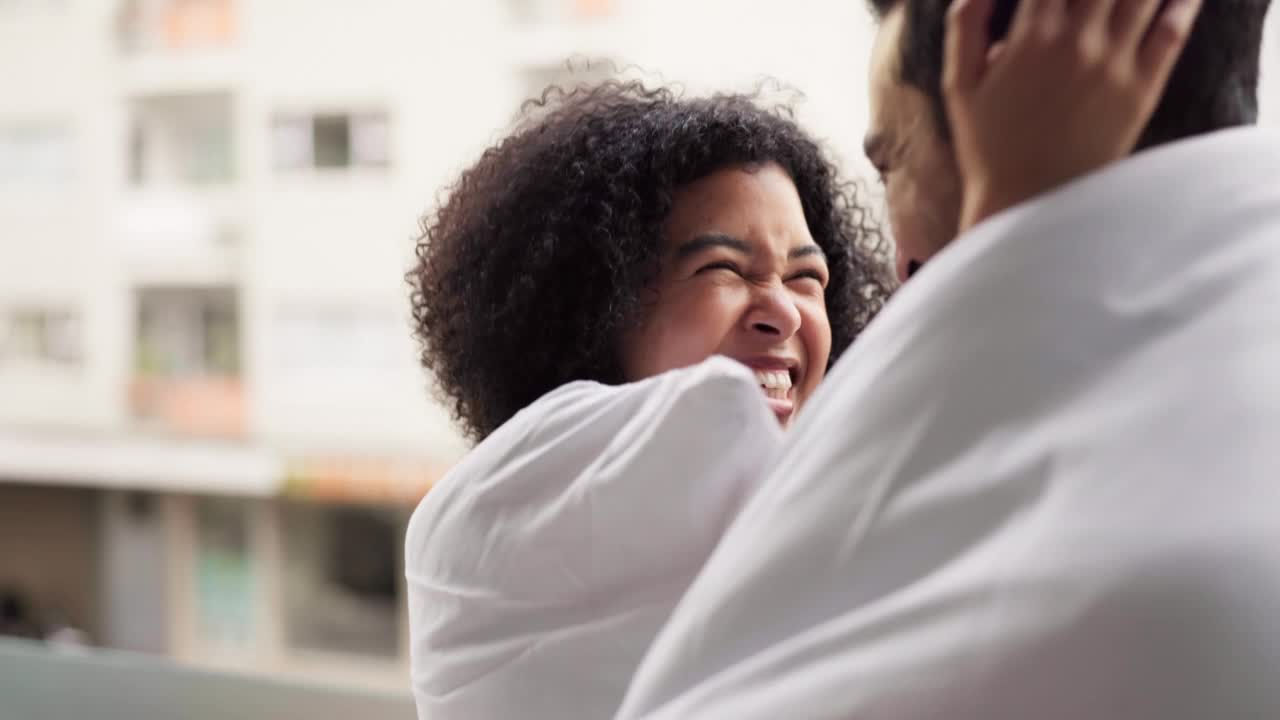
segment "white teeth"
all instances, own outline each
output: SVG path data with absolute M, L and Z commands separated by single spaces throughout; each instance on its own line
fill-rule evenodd
M 792 386 L 792 382 L 789 372 L 785 371 L 763 370 L 756 370 L 755 373 L 762 387 L 768 390 L 774 390 L 786 392 L 790 390 Z

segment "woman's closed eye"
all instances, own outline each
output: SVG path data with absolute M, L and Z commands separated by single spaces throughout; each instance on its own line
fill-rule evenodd
M 826 275 L 819 271 L 814 269 L 806 269 L 794 273 L 787 278 L 788 283 L 813 280 L 821 288 L 825 288 L 828 281 Z
M 740 267 L 735 263 L 728 261 L 716 261 L 701 266 L 696 272 L 696 274 L 703 274 L 721 270 L 728 271 L 740 276 L 744 275 Z

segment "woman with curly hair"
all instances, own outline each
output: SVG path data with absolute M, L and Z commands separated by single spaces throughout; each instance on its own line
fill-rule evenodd
M 716 223 L 693 217 L 735 184 L 756 184 L 767 197 L 778 197 L 786 227 L 757 229 L 764 241 L 813 249 L 799 264 L 821 285 L 802 289 L 819 300 L 831 330 L 830 351 L 816 354 L 795 400 L 797 406 L 889 295 L 878 257 L 883 241 L 849 185 L 840 184 L 834 166 L 783 109 L 763 110 L 748 96 L 725 95 L 686 101 L 664 88 L 649 90 L 639 83 L 610 83 L 565 93 L 552 89 L 545 98 L 544 112 L 489 151 L 458 180 L 444 206 L 426 220 L 417 249 L 418 263 L 410 274 L 413 310 L 425 367 L 435 375 L 455 414 L 471 437 L 480 440 L 546 393 L 576 379 L 618 384 L 701 360 L 717 348 L 700 339 L 687 354 L 647 343 L 688 341 L 655 335 L 662 330 L 642 322 L 673 308 L 661 290 L 677 279 L 662 275 L 674 253 L 683 259 L 715 257 L 744 272 L 732 274 L 754 282 L 763 271 L 790 268 L 750 267 L 732 243 L 689 243 Z M 758 238 L 718 233 L 728 239 L 754 245 Z M 713 288 L 726 278 L 707 273 Z
M 764 108 L 751 96 L 725 94 L 691 100 L 638 82 L 608 82 L 567 92 L 553 89 L 532 105 L 536 112 L 460 176 L 443 205 L 426 219 L 409 279 L 422 359 L 463 427 L 479 444 L 425 499 L 410 523 L 406 547 L 415 694 L 422 718 L 611 717 L 642 654 L 771 460 L 784 428 L 800 413 L 825 373 L 889 296 L 880 235 L 829 159 L 783 108 Z

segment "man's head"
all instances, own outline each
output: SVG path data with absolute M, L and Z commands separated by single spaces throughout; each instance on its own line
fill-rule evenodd
M 904 275 L 911 264 L 925 261 L 952 240 L 958 226 L 961 187 L 949 142 L 950 135 L 941 88 L 946 16 L 952 0 L 868 0 L 880 24 L 871 70 L 871 126 L 867 140 L 868 157 L 884 177 L 891 221 L 899 248 L 899 274 Z M 1161 101 L 1138 144 L 1138 150 L 1234 126 L 1252 124 L 1257 118 L 1257 89 L 1264 18 L 1270 0 L 1216 0 L 1205 4 Z M 993 42 L 1002 39 L 1008 31 L 1019 0 L 997 0 L 990 31 Z

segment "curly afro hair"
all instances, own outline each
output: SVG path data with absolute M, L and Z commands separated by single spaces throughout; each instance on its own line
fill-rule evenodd
M 811 234 L 826 254 L 831 276 L 825 299 L 832 330 L 832 363 L 881 307 L 892 288 L 885 269 L 886 245 L 872 216 L 858 203 L 857 185 L 842 183 L 832 162 L 795 122 L 788 107 L 761 108 L 753 95 L 723 94 L 687 100 L 668 88 L 651 88 L 638 81 L 611 81 L 566 91 L 554 87 L 526 106 L 526 117 L 513 134 L 491 148 L 448 189 L 448 197 L 438 209 L 422 219 L 415 266 L 407 275 L 422 365 L 433 374 L 451 410 L 471 439 L 480 440 L 545 393 L 573 380 L 623 383 L 618 352 L 620 335 L 639 321 L 643 293 L 659 271 L 662 230 L 678 188 L 725 167 L 778 163 L 795 182 Z

